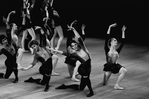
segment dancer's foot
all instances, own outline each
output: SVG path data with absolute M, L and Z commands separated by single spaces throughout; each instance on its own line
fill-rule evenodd
M 44 91 L 47 92 L 49 89 L 49 85 L 45 87 Z
M 53 72 L 52 71 L 52 76 L 59 76 L 59 73 Z
M 4 73 L 0 73 L 0 78 L 4 78 Z
M 104 81 L 102 82 L 103 86 L 104 86 L 108 84 L 108 81 Z
M 94 95 L 94 94 L 95 93 L 91 92 L 86 96 L 89 97 L 90 97 Z
M 117 84 L 114 86 L 114 89 L 118 90 L 122 90 L 125 89 Z
M 109 83 L 106 82 L 101 83 L 103 84 L 103 86 L 107 85 Z
M 18 82 L 18 78 L 16 78 L 13 82 L 13 83 L 17 83 Z
M 75 78 L 71 78 L 72 81 L 79 82 L 80 80 Z

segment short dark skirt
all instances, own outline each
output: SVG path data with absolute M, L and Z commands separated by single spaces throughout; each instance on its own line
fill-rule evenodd
M 39 72 L 43 75 L 50 75 L 52 72 L 53 67 L 52 66 L 52 58 L 50 56 L 50 59 L 49 57 L 47 61 L 46 59 L 46 61 L 41 58 L 40 57 L 42 64 L 43 65 L 39 68 Z
M 91 71 L 91 59 L 87 60 L 85 63 L 81 63 L 81 64 L 78 69 L 78 73 L 82 76 L 88 76 L 89 78 Z
M 67 56 L 65 59 L 65 63 L 75 67 L 76 65 L 76 61 L 78 61 L 74 58 Z
M 123 66 L 118 63 L 114 64 L 110 64 L 106 63 L 104 65 L 103 71 L 109 71 L 113 73 L 114 74 L 119 73 L 119 71 Z

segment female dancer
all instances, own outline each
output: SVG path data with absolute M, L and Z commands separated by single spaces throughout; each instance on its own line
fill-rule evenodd
M 4 18 L 3 16 L 3 21 L 6 25 L 6 34 L 8 41 L 9 45 L 11 41 L 11 31 L 10 26 L 11 22 L 10 24 L 10 19 L 11 15 L 16 13 L 16 11 L 12 11 L 8 13 L 7 18 Z
M 54 33 L 54 27 L 53 29 L 52 24 L 51 20 L 52 20 L 50 15 L 52 14 L 50 13 L 54 13 L 52 11 L 52 7 L 50 5 L 48 1 L 46 1 L 48 2 L 44 1 L 42 9 L 43 19 L 43 21 L 44 27 L 46 31 L 43 31 L 45 30 L 41 27 L 42 28 L 42 32 L 40 34 L 40 45 L 42 46 L 46 46 L 46 38 L 45 40 L 46 36 L 48 40 L 51 41 L 52 38 Z M 51 44 L 49 41 L 50 45 L 51 45 Z
M 7 18 L 4 18 L 3 16 L 3 21 L 5 22 L 6 26 L 6 34 L 8 42 L 10 45 L 13 41 L 14 45 L 15 43 L 18 48 L 17 52 L 18 50 L 17 59 L 18 69 L 21 69 L 21 65 L 20 64 L 23 56 L 23 52 L 24 52 L 22 48 L 18 47 L 19 46 L 18 43 L 18 35 L 17 37 L 18 33 L 17 25 L 15 23 L 11 23 L 9 22 L 10 18 L 10 15 L 16 13 L 15 11 L 11 11 L 8 15 Z
M 76 42 L 77 41 L 71 41 L 71 46 L 69 47 L 71 51 L 71 53 L 69 53 L 57 50 L 54 50 L 54 52 L 67 56 L 70 56 L 76 58 L 76 59 L 80 64 L 79 69 L 78 67 L 78 72 L 81 76 L 81 78 L 80 85 L 75 84 L 71 85 L 67 85 L 63 84 L 55 89 L 62 89 L 71 88 L 73 89 L 83 91 L 86 86 L 88 87 L 90 92 L 88 92 L 90 93 L 86 96 L 89 97 L 93 96 L 94 93 L 93 92 L 90 79 L 91 67 L 91 57 L 86 47 L 84 46 L 86 45 L 83 46 L 80 44 L 81 42 L 84 44 L 82 41 L 83 40 L 79 38 L 79 41 L 80 43 Z
M 24 50 L 23 49 L 19 47 L 18 41 L 17 30 L 17 25 L 14 23 L 13 22 L 10 26 L 11 28 L 11 42 L 13 42 L 17 47 L 18 48 L 17 53 L 17 59 L 18 69 L 22 69 L 21 62 L 23 56 Z
M 26 69 L 25 67 L 24 70 L 27 70 L 35 66 L 37 64 L 35 63 L 41 62 L 42 64 L 40 68 L 39 69 L 40 74 L 44 75 L 43 76 L 43 77 L 42 81 L 41 79 L 34 79 L 31 77 L 27 80 L 24 82 L 35 82 L 40 84 L 45 85 L 45 87 L 44 91 L 48 91 L 49 87 L 49 82 L 51 78 L 52 68 L 53 68 L 52 63 L 53 54 L 50 52 L 49 47 L 43 47 L 45 48 L 40 47 L 38 41 L 34 40 L 32 41 L 31 41 L 29 46 L 34 50 L 34 55 L 35 53 L 34 59 L 30 66 L 29 65 Z
M 82 25 L 81 29 L 82 27 L 82 36 L 80 36 L 80 35 L 73 26 L 77 21 L 78 20 L 76 20 L 72 22 L 70 26 L 67 27 L 69 28 L 68 31 L 67 40 L 66 44 L 66 48 L 68 53 L 71 51 L 69 49 L 70 43 L 73 39 L 74 40 L 78 42 L 78 35 L 82 40 L 83 42 L 85 38 L 84 34 L 85 36 L 84 28 L 85 30 L 85 25 Z M 65 62 L 68 66 L 68 71 L 70 75 L 71 79 L 71 80 L 76 81 L 80 81 L 80 80 L 76 78 L 76 76 L 78 71 L 79 63 L 78 65 L 76 61 L 78 61 L 73 57 L 67 56 L 65 60 Z
M 41 41 L 45 39 L 42 38 L 42 36 L 43 38 L 45 34 L 46 36 L 46 38 L 50 41 L 49 44 L 53 49 L 54 47 L 54 43 L 57 32 L 59 36 L 60 37 L 58 41 L 56 49 L 57 48 L 58 48 L 58 50 L 63 39 L 63 33 L 61 25 L 60 27 L 60 22 L 57 21 L 59 20 L 54 17 L 59 17 L 58 12 L 55 16 L 55 14 L 53 14 L 53 10 L 54 11 L 52 7 L 53 1 L 54 0 L 50 1 L 49 0 L 45 2 L 44 2 L 43 6 L 44 10 L 43 11 L 45 16 L 44 16 L 43 20 L 45 29 L 46 29 L 46 32 L 41 36 Z M 57 55 L 53 55 L 56 57 L 54 62 L 53 61 L 53 66 L 52 75 L 57 76 L 60 74 L 56 72 L 55 73 L 55 69 L 57 65 L 58 60 L 58 56 Z M 42 44 L 40 45 L 43 45 L 43 43 L 41 42 Z M 44 42 L 46 41 L 42 41 Z
M 5 74 L 3 73 L 0 74 L 0 77 L 3 78 L 8 79 L 12 73 L 13 71 L 15 76 L 15 81 L 14 79 L 13 83 L 17 83 L 19 78 L 18 77 L 18 76 L 17 61 L 16 63 L 17 58 L 16 60 L 17 52 L 18 49 L 15 43 L 11 42 L 11 44 L 9 44 L 6 36 L 2 34 L 1 36 L 0 34 L 0 44 L 4 45 L 3 46 L 2 50 L 1 48 L 0 51 L 0 55 L 3 54 L 7 57 L 5 61 L 6 69 L 6 73 Z
M 108 37 L 105 43 L 105 49 L 106 59 L 107 63 L 105 64 L 104 65 L 104 70 L 103 68 L 104 74 L 103 85 L 106 85 L 108 80 L 113 72 L 113 74 L 119 73 L 120 73 L 120 74 L 116 83 L 114 87 L 114 89 L 120 89 L 120 90 L 124 89 L 123 87 L 119 86 L 120 83 L 125 75 L 127 71 L 125 68 L 126 67 L 121 66 L 118 62 L 117 64 L 117 60 L 119 56 L 119 54 L 122 48 L 124 43 L 123 43 L 118 47 L 120 48 L 116 48 L 117 42 L 118 41 L 114 38 L 108 38 L 110 37 L 109 33 L 110 34 L 111 27 L 117 26 L 116 25 L 116 23 L 115 23 L 111 25 L 110 25 L 107 32 Z M 123 25 L 122 32 L 122 41 L 125 37 L 125 31 L 126 27 L 124 26 Z
M 23 17 L 21 30 L 20 28 L 18 32 L 19 32 L 19 33 L 23 31 L 23 36 L 21 42 L 22 48 L 25 52 L 25 47 L 24 49 L 25 45 L 25 38 L 27 37 L 28 33 L 31 35 L 32 39 L 30 40 L 35 40 L 36 38 L 36 36 L 32 26 L 31 20 L 30 16 L 31 18 L 30 13 L 30 11 L 31 7 L 30 9 L 31 5 L 29 1 L 28 3 L 28 0 L 23 0 L 23 6 L 22 15 Z M 30 49 L 30 50 L 32 54 L 32 49 Z
M 51 40 L 51 45 L 54 49 L 58 50 L 61 44 L 64 37 L 63 32 L 63 30 L 61 24 L 61 20 L 59 15 L 57 11 L 55 10 L 53 10 L 53 22 L 52 20 L 54 27 L 54 34 Z M 58 32 L 59 37 L 56 47 L 54 47 L 55 39 Z

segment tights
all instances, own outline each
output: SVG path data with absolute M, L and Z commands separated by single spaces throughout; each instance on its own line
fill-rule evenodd
M 0 54 L 2 54 L 2 53 L 7 56 L 7 59 L 5 61 L 6 69 L 6 73 L 5 74 L 1 73 L 1 77 L 7 79 L 10 77 L 10 76 L 14 71 L 15 79 L 13 82 L 15 83 L 18 82 L 18 72 L 16 60 L 16 55 L 15 54 L 13 55 L 10 53 L 5 49 L 1 49 Z
M 86 86 L 88 87 L 90 92 L 87 96 L 88 97 L 92 96 L 93 95 L 93 91 L 91 85 L 90 76 L 89 78 L 90 72 L 90 68 L 84 68 L 83 66 L 87 67 L 90 66 L 90 60 L 86 61 L 86 63 L 79 66 L 79 70 L 78 71 L 81 76 L 82 76 L 81 79 L 80 85 L 75 84 L 71 85 L 64 85 L 64 84 L 56 88 L 57 89 L 65 89 L 70 88 L 71 89 L 83 91 Z
M 42 65 L 39 69 L 40 74 L 44 75 L 43 76 L 43 79 L 34 79 L 31 77 L 27 80 L 25 80 L 25 82 L 29 82 L 36 83 L 43 85 L 45 85 L 45 87 L 44 91 L 48 91 L 49 87 L 49 82 L 51 78 L 52 66 L 52 58 L 51 57 L 46 61 L 41 57 L 39 57 L 36 59 L 42 63 Z

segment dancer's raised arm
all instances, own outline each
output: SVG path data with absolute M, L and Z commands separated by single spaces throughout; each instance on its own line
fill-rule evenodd
M 126 26 L 123 26 L 122 29 L 122 38 L 125 38 L 125 34 Z
M 106 53 L 107 53 L 109 49 L 109 45 L 108 42 L 110 37 L 111 27 L 115 27 L 117 24 L 118 23 L 113 23 L 115 24 L 112 24 L 108 27 L 106 40 L 105 43 L 105 47 L 104 48 Z
M 5 22 L 7 30 L 9 28 L 10 28 L 9 22 L 10 20 L 10 15 L 16 13 L 15 11 L 11 11 L 11 13 L 10 11 L 7 17 L 8 18 L 4 18 L 3 16 L 3 22 Z
M 123 26 L 122 29 L 122 43 L 121 44 L 117 50 L 117 51 L 119 54 L 124 44 L 125 34 L 126 26 Z
M 118 24 L 116 23 L 112 24 L 111 24 L 108 29 L 107 34 L 110 34 L 111 28 L 112 27 L 114 27 Z

